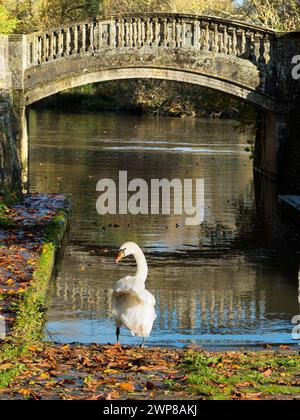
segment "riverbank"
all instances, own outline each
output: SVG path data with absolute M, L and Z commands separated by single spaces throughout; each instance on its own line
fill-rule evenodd
M 66 230 L 69 205 L 63 195 L 31 194 L 22 197 L 17 204 L 7 206 L 2 203 L 0 214 L 0 235 L 1 239 L 0 256 L 0 313 L 7 325 L 7 339 L 0 344 L 0 400 L 13 399 L 51 400 L 56 399 L 117 400 L 121 399 L 164 400 L 231 399 L 235 400 L 288 399 L 300 399 L 300 352 L 284 346 L 278 351 L 242 352 L 207 352 L 197 348 L 178 350 L 155 348 L 139 348 L 135 347 L 91 344 L 87 346 L 49 343 L 43 343 L 41 332 L 47 305 L 47 290 L 53 271 L 55 259 Z
M 285 399 L 293 400 L 300 398 L 300 359 L 299 352 L 289 350 L 258 352 L 229 352 L 215 353 L 201 351 L 197 349 L 183 350 L 175 350 L 156 348 L 119 347 L 110 345 L 102 346 L 94 344 L 88 346 L 41 343 L 30 347 L 30 353 L 17 361 L 23 365 L 22 374 L 12 382 L 10 386 L 0 390 L 0 399 L 69 400 L 133 400 L 207 400 L 211 399 L 242 400 Z M 4 369 L 6 361 L 1 361 L 0 371 Z
M 12 378 L 21 371 L 21 366 L 18 361 L 19 356 L 25 354 L 35 341 L 40 341 L 46 306 L 47 291 L 54 271 L 55 261 L 67 227 L 67 214 L 70 206 L 64 196 L 44 194 L 27 194 L 18 198 L 14 205 L 7 205 L 2 200 L 0 210 L 0 309 L 2 336 L 6 334 L 6 339 L 0 343 L 0 365 L 5 359 L 4 368 L 0 369 L 0 386 L 9 383 Z

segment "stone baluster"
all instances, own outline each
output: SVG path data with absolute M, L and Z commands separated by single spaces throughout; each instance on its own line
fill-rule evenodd
M 83 24 L 80 26 L 81 36 L 81 40 L 80 53 L 85 53 L 86 51 L 86 26 L 87 25 Z
M 127 19 L 124 24 L 124 28 L 125 34 L 124 38 L 125 46 L 126 47 L 130 46 L 130 24 Z
M 245 30 L 241 30 L 241 48 L 240 55 L 244 55 L 246 53 L 247 49 L 247 45 L 246 34 Z
M 199 20 L 195 20 L 193 27 L 193 44 L 196 49 L 199 49 L 200 47 L 200 24 Z
M 121 46 L 124 47 L 125 47 L 125 22 L 123 18 L 121 21 Z
M 141 20 L 139 17 L 137 20 L 137 46 L 140 48 L 142 45 L 142 29 Z
M 160 23 L 158 19 L 159 18 L 154 18 L 153 22 L 154 28 L 154 38 L 153 45 L 154 47 L 158 47 L 160 43 Z
M 54 34 L 52 31 L 49 35 L 49 60 L 53 60 L 55 55 L 54 52 Z
M 207 23 L 209 22 L 205 23 L 205 31 L 204 42 L 203 51 L 204 51 L 208 52 L 210 49 L 210 34 L 209 23 Z
M 224 32 L 222 31 L 221 30 L 223 27 L 224 26 L 220 27 L 222 26 L 219 27 L 220 32 L 219 33 L 219 51 L 220 53 L 224 53 Z
M 58 57 L 63 57 L 64 55 L 64 38 L 63 29 L 62 29 L 58 31 L 58 54 L 57 52 Z
M 181 46 L 184 48 L 186 45 L 186 24 L 184 19 L 182 19 L 182 23 L 181 26 L 182 30 L 181 37 Z
M 182 43 L 182 23 L 180 19 L 178 19 L 176 23 L 176 47 L 179 48 L 181 47 Z
M 249 57 L 252 62 L 253 62 L 257 61 L 255 59 L 255 48 L 254 33 L 252 32 L 250 32 L 250 52 Z
M 110 46 L 111 48 L 115 48 L 116 46 L 116 21 L 112 19 L 110 25 Z
M 94 23 L 91 23 L 89 26 L 89 43 L 88 41 L 89 48 L 89 52 L 91 52 L 95 51 L 95 27 Z
M 152 48 L 155 38 L 155 24 L 153 19 L 150 19 L 150 33 L 151 41 L 150 45 Z
M 173 48 L 177 47 L 176 46 L 176 20 L 174 19 L 172 19 L 170 27 L 171 31 L 171 39 L 169 45 Z
M 259 33 L 256 33 L 254 36 L 254 56 L 255 62 L 257 62 L 261 61 L 261 56 L 260 52 L 261 48 L 261 37 Z
M 219 52 L 219 37 L 218 26 L 219 25 L 215 24 L 213 26 L 213 39 L 212 48 L 212 52 Z
M 42 37 L 42 55 L 41 60 L 42 62 L 46 62 L 47 60 L 47 34 L 44 34 Z
M 129 42 L 128 46 L 131 47 L 133 47 L 134 43 L 134 39 L 133 26 L 134 28 L 133 24 L 133 20 L 131 18 L 129 21 Z
M 97 37 L 98 35 L 98 48 L 96 49 L 100 50 L 103 46 L 103 27 L 102 23 L 98 21 L 96 25 L 97 25 L 96 34 Z
M 166 18 L 164 18 L 162 23 L 163 27 L 163 38 L 162 45 L 163 47 L 167 47 L 168 45 L 168 23 Z
M 117 24 L 117 47 L 122 47 L 124 46 L 123 37 L 123 19 L 118 19 Z
M 117 40 L 116 45 L 117 49 L 120 45 L 121 43 L 121 26 L 120 19 L 118 19 L 116 23 L 116 40 Z
M 146 34 L 145 26 L 145 22 L 142 18 L 141 20 L 141 46 L 144 46 L 145 42 Z
M 37 65 L 38 64 L 37 59 L 37 37 L 34 35 L 32 39 L 32 63 L 33 65 Z
M 73 54 L 76 55 L 78 54 L 79 47 L 78 36 L 78 27 L 77 25 L 73 27 Z
M 152 45 L 153 33 L 152 21 L 148 18 L 146 21 L 146 44 L 149 48 Z
M 132 23 L 132 46 L 135 47 L 137 46 L 137 34 L 138 36 L 137 29 L 137 23 L 135 19 L 134 19 Z
M 69 26 L 66 30 L 66 41 L 65 39 L 66 44 L 65 48 L 66 54 L 66 56 L 69 56 L 71 53 L 71 29 Z
M 265 35 L 264 39 L 263 40 L 263 59 L 265 63 L 265 64 L 269 64 L 271 60 L 271 44 L 269 35 Z
M 231 54 L 235 56 L 237 55 L 237 35 L 236 28 L 232 28 L 232 37 Z
M 222 51 L 224 54 L 228 54 L 228 34 L 227 29 L 228 29 L 226 25 L 224 25 L 223 32 L 223 45 L 221 53 Z

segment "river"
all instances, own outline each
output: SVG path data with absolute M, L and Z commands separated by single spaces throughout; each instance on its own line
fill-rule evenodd
M 113 343 L 115 339 L 115 327 L 110 315 L 111 291 L 115 282 L 122 277 L 135 272 L 135 264 L 130 258 L 116 266 L 113 256 L 120 245 L 129 240 L 137 242 L 145 252 L 149 267 L 147 287 L 156 297 L 157 319 L 147 345 L 182 347 L 192 343 L 212 348 L 231 348 L 237 346 L 258 346 L 268 343 L 296 344 L 292 337 L 292 318 L 300 313 L 299 288 L 299 233 L 295 227 L 281 217 L 276 207 L 276 188 L 269 180 L 254 179 L 251 160 L 245 149 L 252 133 L 239 134 L 233 121 L 165 118 L 133 116 L 104 113 L 73 113 L 31 109 L 29 116 L 30 158 L 30 191 L 72 193 L 73 206 L 69 238 L 57 277 L 51 288 L 44 338 L 56 341 L 90 343 Z M 109 178 L 117 181 L 120 170 L 128 172 L 128 179 L 141 178 L 149 182 L 152 178 L 185 179 L 205 179 L 205 221 L 199 226 L 185 226 L 185 215 L 99 215 L 96 210 L 96 201 L 99 195 L 95 186 L 100 179 Z M 121 333 L 121 343 L 136 344 L 139 340 L 123 329 Z

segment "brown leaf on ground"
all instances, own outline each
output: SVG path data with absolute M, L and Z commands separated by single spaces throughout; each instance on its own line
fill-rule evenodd
M 119 389 L 124 392 L 133 392 L 135 391 L 135 387 L 133 383 L 129 382 L 124 382 L 119 385 Z
M 273 373 L 274 372 L 270 369 L 268 369 L 262 373 L 262 377 L 263 376 L 266 378 L 270 377 Z

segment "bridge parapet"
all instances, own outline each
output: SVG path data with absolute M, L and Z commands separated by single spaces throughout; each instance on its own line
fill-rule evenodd
M 246 59 L 254 63 L 270 64 L 276 41 L 275 33 L 266 29 L 238 22 L 212 17 L 188 15 L 146 14 L 146 15 L 114 17 L 104 20 L 96 20 L 59 28 L 40 33 L 35 33 L 27 35 L 27 68 L 56 60 L 63 57 L 75 56 L 87 53 L 93 53 L 104 49 L 149 47 L 154 48 L 192 48 L 200 51 L 218 53 Z

